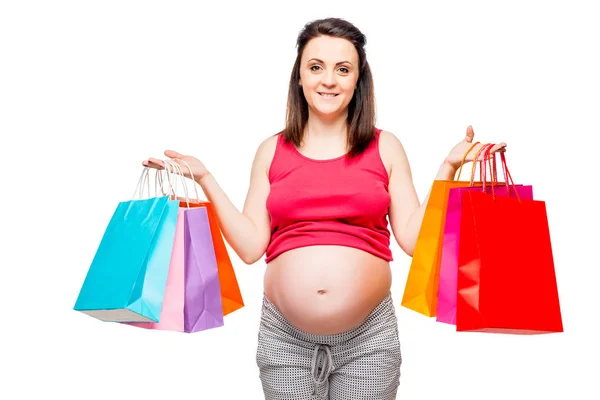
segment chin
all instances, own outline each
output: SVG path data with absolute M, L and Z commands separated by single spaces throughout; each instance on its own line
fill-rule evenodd
M 333 109 L 329 109 L 317 108 L 319 107 L 312 109 L 315 113 L 324 117 L 330 118 L 331 117 L 335 117 L 341 113 L 341 110 L 338 108 L 331 110 Z
M 321 115 L 328 116 L 334 116 L 338 114 L 344 109 L 343 104 L 329 105 L 317 105 L 312 107 L 315 112 Z

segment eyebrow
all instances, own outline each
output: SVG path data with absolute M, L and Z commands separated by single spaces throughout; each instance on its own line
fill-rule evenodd
M 312 61 L 316 61 L 324 64 L 324 61 L 321 60 L 316 58 L 311 58 L 313 59 L 308 60 L 308 62 Z M 334 65 L 338 65 L 346 63 L 352 65 L 354 65 L 349 61 L 342 61 L 337 63 Z

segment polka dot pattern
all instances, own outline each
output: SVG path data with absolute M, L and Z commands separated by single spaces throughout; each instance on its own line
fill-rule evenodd
M 360 325 L 348 331 L 334 335 L 314 335 L 295 328 L 264 295 L 256 356 L 264 393 L 266 400 L 313 400 L 363 400 L 367 399 L 392 400 L 396 398 L 400 377 L 400 370 L 402 361 L 397 322 L 392 298 L 389 294 L 369 315 Z

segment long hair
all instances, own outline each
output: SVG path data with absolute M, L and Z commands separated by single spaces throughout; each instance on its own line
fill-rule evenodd
M 374 137 L 375 121 L 375 100 L 373 79 L 364 48 L 366 41 L 366 36 L 352 24 L 342 19 L 336 18 L 327 18 L 313 21 L 305 25 L 297 39 L 297 54 L 290 78 L 287 103 L 286 125 L 282 133 L 285 139 L 294 143 L 297 147 L 301 146 L 308 117 L 308 105 L 301 88 L 298 83 L 300 79 L 300 66 L 302 54 L 306 45 L 311 39 L 321 36 L 328 36 L 347 39 L 354 45 L 359 57 L 359 76 L 355 92 L 348 106 L 348 116 L 347 149 L 349 158 L 358 155 L 364 151 Z

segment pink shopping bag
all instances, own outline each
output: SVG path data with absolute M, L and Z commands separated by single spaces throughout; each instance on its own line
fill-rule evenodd
M 435 321 L 455 325 L 456 323 L 457 286 L 458 272 L 458 253 L 459 249 L 462 194 L 470 191 L 489 192 L 491 185 L 494 185 L 494 194 L 503 197 L 515 197 L 515 190 L 521 199 L 533 199 L 532 185 L 508 185 L 506 179 L 506 166 L 504 157 L 502 160 L 505 182 L 496 182 L 495 165 L 491 166 L 489 155 L 486 155 L 482 170 L 486 169 L 485 164 L 489 163 L 490 169 L 495 168 L 492 172 L 492 182 L 485 182 L 485 172 L 483 185 L 478 187 L 470 186 L 450 189 L 443 235 L 440 274 L 437 294 L 438 298 Z M 488 145 L 487 152 L 491 149 L 492 145 Z

